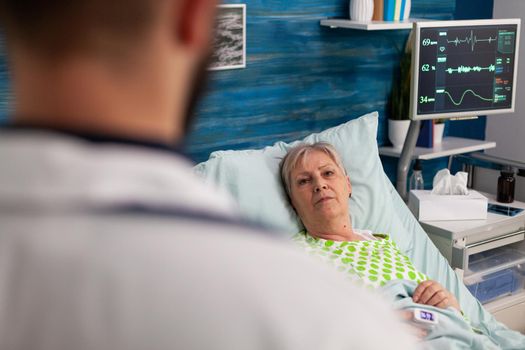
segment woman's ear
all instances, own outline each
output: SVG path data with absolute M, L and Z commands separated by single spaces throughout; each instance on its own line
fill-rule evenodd
M 347 183 L 349 194 L 350 192 L 350 196 L 351 198 L 352 188 L 352 187 L 349 176 L 346 176 Z

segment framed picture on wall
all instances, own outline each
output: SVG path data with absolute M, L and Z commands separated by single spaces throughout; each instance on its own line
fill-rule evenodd
M 218 70 L 246 68 L 246 4 L 231 4 L 229 5 L 219 5 L 216 26 L 213 41 L 213 52 L 210 66 L 209 67 L 210 70 Z

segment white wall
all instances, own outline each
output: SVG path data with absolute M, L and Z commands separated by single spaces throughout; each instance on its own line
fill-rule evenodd
M 494 141 L 498 144 L 496 148 L 485 152 L 488 154 L 518 161 L 525 162 L 525 38 L 524 34 L 525 18 L 525 0 L 494 0 L 494 18 L 522 18 L 522 25 L 520 35 L 520 45 L 518 75 L 516 98 L 515 113 L 504 115 L 495 115 L 487 117 L 486 140 Z M 491 170 L 483 169 L 478 168 L 475 180 L 474 187 L 487 192 L 495 193 L 496 189 L 499 172 Z M 515 198 L 525 202 L 525 178 L 517 177 Z

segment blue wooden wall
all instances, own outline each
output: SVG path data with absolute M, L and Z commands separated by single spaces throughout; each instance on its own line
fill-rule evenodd
M 321 19 L 329 17 L 348 17 L 348 0 L 246 0 L 247 8 L 247 69 L 215 72 L 211 77 L 208 94 L 201 103 L 195 128 L 188 140 L 188 150 L 191 157 L 198 162 L 208 159 L 210 151 L 224 149 L 260 148 L 280 140 L 290 141 L 344 122 L 374 110 L 379 111 L 381 119 L 377 142 L 381 145 L 388 144 L 386 122 L 389 113 L 387 105 L 392 85 L 398 73 L 399 59 L 409 32 L 405 30 L 372 32 L 321 27 L 319 23 Z M 413 0 L 412 17 L 435 19 L 454 19 L 455 0 Z M 243 1 L 227 1 L 231 3 L 239 3 Z

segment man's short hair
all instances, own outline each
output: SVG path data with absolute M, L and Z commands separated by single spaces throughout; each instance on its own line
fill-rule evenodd
M 346 176 L 346 171 L 343 165 L 340 157 L 335 148 L 330 144 L 326 142 L 318 142 L 313 144 L 301 143 L 290 149 L 281 162 L 281 179 L 289 199 L 291 199 L 291 174 L 297 165 L 299 161 L 304 161 L 308 154 L 314 151 L 318 151 L 323 152 L 328 155 Z
M 0 0 L 0 28 L 7 35 L 7 40 L 19 43 L 40 53 L 57 58 L 69 53 L 80 50 L 86 50 L 107 49 L 108 45 L 114 45 L 131 44 L 133 39 L 137 39 L 152 22 L 155 8 L 160 0 L 11 0 Z

